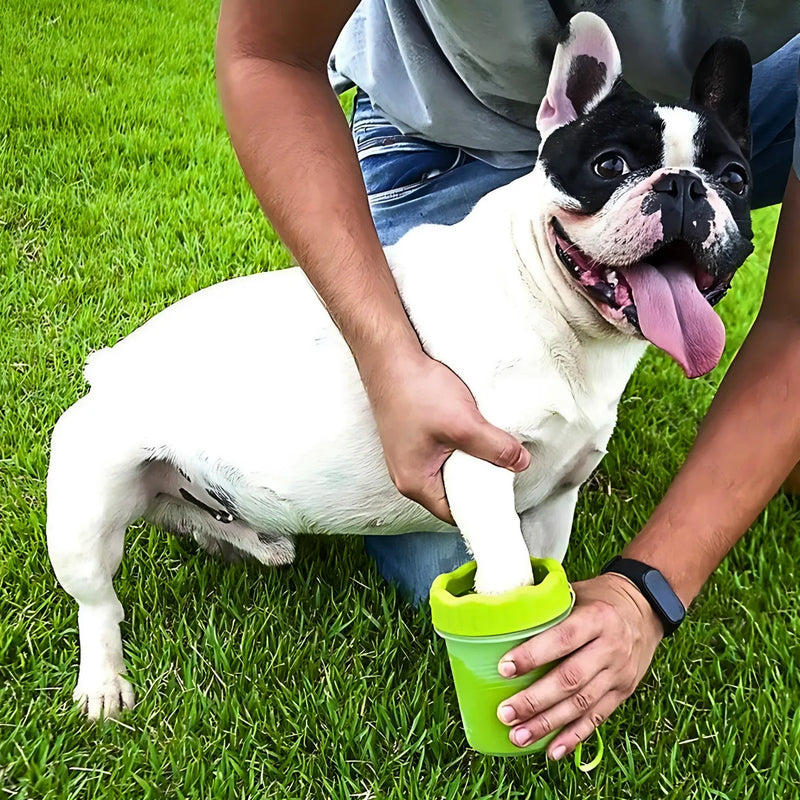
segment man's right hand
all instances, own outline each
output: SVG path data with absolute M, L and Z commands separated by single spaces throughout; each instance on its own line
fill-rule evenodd
M 481 414 L 469 389 L 447 366 L 427 356 L 421 351 L 414 353 L 399 356 L 392 352 L 378 367 L 363 371 L 366 385 L 379 431 L 389 472 L 399 491 L 448 523 L 454 524 L 444 490 L 442 467 L 446 459 L 456 449 L 515 472 L 523 471 L 530 464 L 530 454 L 515 437 L 487 422 Z

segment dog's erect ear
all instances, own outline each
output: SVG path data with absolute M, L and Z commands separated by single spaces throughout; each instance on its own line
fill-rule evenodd
M 733 137 L 747 158 L 750 154 L 749 99 L 752 74 L 752 67 L 750 55 L 746 45 L 741 40 L 727 37 L 719 40 L 709 48 L 701 60 L 693 79 L 691 91 L 691 101 L 714 113 Z
M 537 118 L 537 127 L 543 141 L 554 130 L 575 120 L 580 116 L 590 111 L 610 92 L 621 73 L 620 55 L 611 31 L 601 18 L 589 12 L 581 12 L 573 17 L 564 31 L 556 52 L 548 83 L 547 92 L 540 106 Z

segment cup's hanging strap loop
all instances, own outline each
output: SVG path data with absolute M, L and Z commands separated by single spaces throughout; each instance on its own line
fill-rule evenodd
M 597 752 L 594 758 L 587 763 L 583 763 L 582 758 L 582 748 L 583 742 L 578 742 L 575 751 L 575 763 L 578 769 L 582 772 L 587 773 L 595 769 L 601 763 L 604 752 L 604 743 L 599 729 L 595 729 L 595 734 L 597 742 Z

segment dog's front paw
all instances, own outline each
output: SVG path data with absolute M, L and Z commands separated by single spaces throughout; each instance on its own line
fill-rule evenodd
M 530 559 L 520 560 L 515 559 L 510 563 L 479 563 L 477 568 L 474 587 L 476 592 L 480 594 L 486 594 L 497 595 L 518 587 L 534 584 L 533 576 Z
M 133 708 L 135 700 L 135 695 L 132 685 L 124 678 L 118 674 L 97 680 L 87 680 L 80 678 L 73 694 L 73 700 L 80 705 L 83 713 L 87 716 L 89 720 L 112 719 L 116 718 L 122 708 Z

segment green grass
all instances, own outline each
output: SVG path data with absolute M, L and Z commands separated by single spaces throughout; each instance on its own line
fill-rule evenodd
M 382 583 L 357 540 L 301 538 L 296 566 L 282 570 L 226 566 L 148 526 L 134 528 L 116 585 L 129 617 L 123 628 L 127 661 L 140 703 L 117 724 L 86 725 L 70 701 L 77 665 L 76 608 L 54 580 L 46 554 L 44 489 L 49 433 L 60 412 L 82 393 L 81 366 L 87 352 L 117 340 L 174 300 L 222 278 L 288 264 L 289 258 L 264 220 L 232 154 L 218 107 L 213 78 L 214 5 L 188 2 L 10 2 L 0 5 L 0 388 L 3 400 L 0 438 L 0 792 L 22 798 L 449 798 L 748 798 L 797 796 L 800 728 L 797 706 L 799 507 L 780 495 L 710 581 L 683 629 L 661 649 L 637 694 L 604 727 L 609 752 L 602 766 L 586 777 L 568 763 L 486 758 L 466 750 L 443 652 L 424 611 L 415 611 Z M 690 383 L 666 357 L 651 351 L 630 383 L 608 458 L 583 491 L 566 569 L 574 579 L 589 576 L 631 537 L 656 503 L 682 459 L 724 370 Z M 740 343 L 758 307 L 777 210 L 757 214 L 757 249 L 721 309 L 729 332 L 725 365 Z

